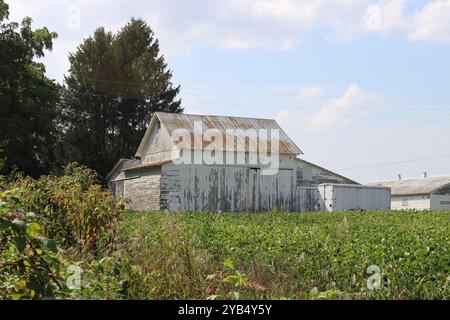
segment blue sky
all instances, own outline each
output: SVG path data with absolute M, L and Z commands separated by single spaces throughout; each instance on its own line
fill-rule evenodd
M 61 82 L 68 67 L 67 55 L 100 25 L 117 32 L 131 17 L 143 18 L 151 25 L 161 43 L 161 49 L 174 75 L 173 82 L 181 85 L 184 112 L 271 118 L 275 118 L 305 153 L 302 157 L 362 182 L 392 178 L 401 173 L 404 177 L 419 176 L 426 170 L 431 175 L 450 174 L 450 25 L 450 0 L 389 0 L 381 1 L 359 0 L 209 0 L 177 1 L 73 0 L 69 1 L 47 0 L 9 0 L 12 21 L 28 15 L 33 16 L 35 28 L 44 25 L 59 34 L 52 51 L 44 59 L 49 76 Z

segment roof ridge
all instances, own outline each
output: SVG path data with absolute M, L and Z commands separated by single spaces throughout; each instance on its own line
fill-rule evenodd
M 154 113 L 157 114 L 168 114 L 178 116 L 192 116 L 205 117 L 224 118 L 237 118 L 241 119 L 258 120 L 262 120 L 273 121 L 277 123 L 278 124 L 276 120 L 274 119 L 266 118 L 246 117 L 239 116 L 223 115 L 215 115 L 201 114 L 181 113 L 173 113 L 169 112 L 159 111 Z
M 424 177 L 417 176 L 419 177 L 413 177 L 403 178 L 400 180 L 396 179 L 380 180 L 373 181 L 372 183 L 392 182 L 398 182 L 412 180 L 420 180 L 420 181 L 429 179 L 442 178 L 449 178 L 450 180 L 450 175 L 438 175 L 434 176 L 430 176 Z

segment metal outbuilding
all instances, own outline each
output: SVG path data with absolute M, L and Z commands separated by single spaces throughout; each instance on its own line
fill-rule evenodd
M 338 211 L 357 210 L 365 211 L 378 210 L 389 210 L 391 206 L 390 200 L 391 196 L 391 192 L 390 188 L 384 187 L 365 186 L 359 185 L 331 184 L 322 184 L 318 186 L 321 201 L 323 205 L 323 209 L 330 212 Z
M 387 187 L 391 188 L 391 208 L 395 210 L 407 209 L 428 210 L 441 210 L 446 209 L 450 210 L 450 175 L 445 176 L 426 177 L 415 178 L 411 178 L 395 180 L 381 181 L 370 183 L 371 186 Z

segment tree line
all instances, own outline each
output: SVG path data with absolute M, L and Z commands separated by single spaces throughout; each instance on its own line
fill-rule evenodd
M 16 170 L 35 177 L 51 173 L 59 173 L 69 162 L 77 162 L 97 171 L 104 178 L 119 158 L 129 158 L 133 156 L 144 134 L 149 121 L 155 111 L 182 112 L 181 101 L 178 97 L 180 86 L 173 86 L 172 74 L 160 52 L 159 43 L 149 25 L 141 19 L 132 19 L 120 30 L 114 34 L 101 27 L 79 45 L 75 52 L 69 54 L 70 67 L 61 84 L 47 77 L 45 66 L 37 60 L 43 57 L 46 51 L 51 51 L 57 35 L 46 28 L 32 29 L 32 19 L 27 17 L 20 23 L 9 21 L 9 6 L 4 0 L 0 0 L 0 175 L 6 175 Z

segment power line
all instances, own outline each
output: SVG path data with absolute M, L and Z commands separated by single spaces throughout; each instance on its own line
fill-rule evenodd
M 253 107 L 260 108 L 275 108 L 300 109 L 322 109 L 323 105 L 315 104 L 304 105 L 268 104 L 252 104 L 234 103 L 207 101 L 197 101 L 181 100 L 185 103 L 192 104 L 201 104 L 216 105 L 231 106 L 253 108 Z M 391 111 L 395 112 L 401 111 L 424 112 L 446 112 L 450 111 L 450 107 L 448 108 L 400 108 L 384 107 L 386 108 L 378 107 L 346 107 L 345 110 L 361 110 L 384 111 Z M 141 100 L 145 101 L 151 98 L 143 96 L 119 95 L 113 95 L 88 93 L 84 93 L 84 95 L 89 96 L 111 98 L 119 100 L 127 99 L 134 100 Z
M 447 155 L 442 155 L 438 156 L 430 157 L 415 159 L 406 160 L 394 162 L 382 163 L 364 166 L 351 167 L 347 168 L 335 169 L 335 171 L 340 171 L 351 170 L 360 169 L 371 168 L 401 164 L 405 163 L 418 162 L 428 160 L 432 160 L 437 159 L 450 157 L 450 154 L 445 154 Z
M 181 86 L 181 90 L 196 91 L 210 92 L 223 93 L 229 93 L 251 95 L 260 95 L 298 97 L 300 94 L 292 93 L 283 93 L 271 92 L 251 91 L 235 90 L 221 89 L 215 89 L 198 87 L 192 86 Z M 344 99 L 350 100 L 367 101 L 373 101 L 378 102 L 382 101 L 389 102 L 393 102 L 410 103 L 414 102 L 429 103 L 450 104 L 450 100 L 422 99 L 408 99 L 372 97 L 348 97 Z M 139 82 L 127 81 L 109 80 L 101 79 L 91 78 L 89 79 L 95 82 L 113 83 L 120 84 L 141 85 L 144 81 Z M 338 100 L 343 97 L 339 97 L 321 96 L 322 99 L 334 100 Z M 304 97 L 301 99 L 317 99 L 314 97 Z
M 287 93 L 264 92 L 248 91 L 226 90 L 219 89 L 215 89 L 199 88 L 182 86 L 181 88 L 184 90 L 201 91 L 209 92 L 228 93 L 242 94 L 251 95 L 263 95 L 280 96 L 299 97 L 301 94 Z M 379 101 L 408 103 L 412 102 L 435 103 L 450 103 L 450 100 L 421 99 L 398 99 L 394 98 L 370 97 L 347 97 L 344 99 L 353 100 Z M 334 100 L 339 100 L 343 98 L 341 97 L 323 96 L 319 97 L 323 99 Z M 302 99 L 318 99 L 315 97 L 302 97 Z
M 185 103 L 196 104 L 222 105 L 230 106 L 247 107 L 258 107 L 281 108 L 286 108 L 290 109 L 294 108 L 299 109 L 322 109 L 324 105 L 292 105 L 280 104 L 276 105 L 266 104 L 253 104 L 231 103 L 222 102 L 202 101 L 189 101 L 183 100 Z M 379 107 L 346 107 L 342 109 L 349 110 L 362 110 L 385 111 L 387 110 L 392 111 L 417 111 L 421 112 L 436 111 L 450 111 L 450 107 L 448 108 L 395 108 L 389 107 L 385 108 Z
M 353 144 L 359 144 L 376 141 L 379 139 L 386 139 L 386 137 L 380 135 L 379 128 L 386 128 L 386 124 L 369 127 L 367 128 L 376 130 L 374 132 L 361 127 L 361 131 L 356 130 L 342 134 L 336 130 L 333 135 L 332 133 L 311 135 L 308 134 L 308 138 L 320 137 L 319 139 L 315 139 L 315 146 L 305 150 L 309 151 L 323 149 L 324 145 L 328 145 L 330 143 L 343 142 L 351 140 Z M 388 136 L 392 137 L 389 144 L 388 143 L 389 148 L 405 144 L 405 142 L 392 143 L 392 141 L 396 141 L 397 138 L 408 137 L 410 136 L 410 132 L 404 133 L 406 127 L 410 127 L 413 122 L 403 120 L 402 124 L 386 132 Z M 413 133 L 415 134 L 423 132 L 430 133 L 437 128 L 448 128 L 448 126 L 443 124 L 440 126 L 433 124 L 430 129 L 430 125 L 424 125 L 414 126 Z M 448 135 L 439 134 L 431 136 L 421 135 L 421 138 L 429 139 L 438 138 L 447 138 L 450 136 Z M 450 120 L 448 116 L 446 117 L 440 117 L 438 121 Z M 430 119 L 430 117 L 420 118 L 420 120 Z

